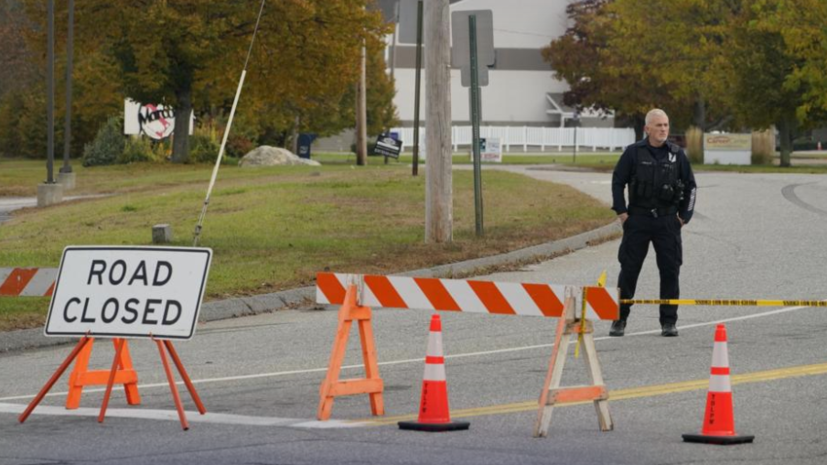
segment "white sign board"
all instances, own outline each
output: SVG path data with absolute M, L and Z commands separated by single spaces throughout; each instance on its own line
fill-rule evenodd
M 170 248 L 158 247 L 72 246 L 64 249 L 45 328 L 45 336 L 81 336 L 172 339 L 190 339 L 194 334 L 208 273 L 212 252 L 209 248 Z
M 124 135 L 145 135 L 156 140 L 160 140 L 170 136 L 173 132 L 175 123 L 175 113 L 173 108 L 165 106 L 161 104 L 142 104 L 127 98 L 124 103 Z M 194 120 L 194 116 L 191 114 L 189 130 L 190 136 L 193 132 Z
M 499 138 L 480 138 L 481 150 L 481 162 L 493 162 L 502 163 L 502 153 L 501 142 Z
M 704 133 L 704 164 L 722 164 L 751 165 L 752 139 L 752 134 L 720 134 Z

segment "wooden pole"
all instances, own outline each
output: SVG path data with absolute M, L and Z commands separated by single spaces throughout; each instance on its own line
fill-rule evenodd
M 366 52 L 364 44 L 361 49 L 360 66 L 360 78 L 357 89 L 357 106 L 356 145 L 357 165 L 363 166 L 367 164 L 367 146 L 366 123 Z
M 426 151 L 428 160 L 426 166 L 426 202 L 425 241 L 440 243 L 452 241 L 452 170 L 450 70 L 449 0 L 428 0 L 424 6 L 425 27 L 426 77 Z
M 412 175 L 418 176 L 419 149 L 420 107 L 421 71 L 422 52 L 423 6 L 423 0 L 417 1 L 417 32 L 416 55 L 415 84 L 414 116 L 413 143 L 413 152 Z

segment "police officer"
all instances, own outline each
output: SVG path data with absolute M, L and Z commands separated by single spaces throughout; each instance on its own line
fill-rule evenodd
M 651 242 L 654 246 L 660 277 L 660 299 L 679 299 L 679 273 L 682 262 L 681 228 L 689 222 L 693 213 L 696 195 L 696 182 L 687 157 L 682 148 L 668 141 L 669 129 L 669 119 L 665 112 L 659 109 L 653 109 L 646 115 L 644 131 L 648 134 L 645 139 L 627 147 L 616 165 L 612 178 L 613 209 L 617 214 L 623 227 L 623 236 L 618 255 L 621 266 L 618 284 L 621 299 L 630 299 L 634 297 L 639 275 Z M 677 305 L 660 305 L 660 320 L 663 336 L 671 337 L 677 336 Z M 620 308 L 620 319 L 613 322 L 609 336 L 623 336 L 631 305 L 623 304 Z M 629 193 L 628 207 L 623 193 L 627 185 Z

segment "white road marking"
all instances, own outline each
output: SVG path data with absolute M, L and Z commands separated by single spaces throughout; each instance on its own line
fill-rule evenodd
M 286 376 L 300 374 L 319 373 L 327 371 L 327 367 L 319 368 L 274 372 L 193 380 L 193 384 L 199 384 L 236 381 Z M 789 307 L 753 314 L 712 321 L 679 326 L 678 329 L 684 330 L 701 327 L 713 326 L 718 324 L 776 315 L 811 308 L 799 306 L 797 307 Z M 484 356 L 498 354 L 550 348 L 554 344 L 540 344 L 538 345 L 524 346 L 458 354 L 446 355 L 445 359 Z M 379 366 L 386 366 L 413 363 L 424 363 L 424 357 L 419 358 L 380 362 Z M 151 384 L 139 384 L 139 389 L 160 388 L 169 388 L 168 382 Z M 20 400 L 34 398 L 36 394 L 1 397 L 0 401 Z M 660 333 L 660 329 L 625 334 L 625 337 L 633 337 Z M 84 393 L 105 392 L 104 387 L 94 389 L 84 389 Z M 344 369 L 364 369 L 363 365 L 350 365 L 341 367 Z M 69 392 L 57 392 L 47 394 L 47 396 L 65 396 Z M 619 339 L 605 336 L 595 338 L 596 341 Z M 180 381 L 176 384 L 183 385 Z
M 260 417 L 230 414 L 214 413 L 208 412 L 204 415 L 200 415 L 197 411 L 186 411 L 187 420 L 191 423 L 201 423 L 258 426 L 275 426 L 299 428 L 324 429 L 361 427 L 367 424 L 355 421 L 351 422 L 337 420 L 319 421 L 304 419 L 269 417 Z M 154 420 L 179 421 L 177 410 L 166 410 L 135 408 L 133 409 L 109 408 L 106 413 L 106 417 L 113 417 Z M 38 406 L 32 414 L 39 415 L 97 417 L 100 409 L 94 408 L 80 408 L 73 410 L 68 410 L 62 407 L 52 406 Z M 6 413 L 21 414 L 25 409 L 27 405 L 0 403 L 0 413 Z

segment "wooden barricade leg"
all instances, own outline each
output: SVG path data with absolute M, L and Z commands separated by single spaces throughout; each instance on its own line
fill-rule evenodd
M 566 299 L 564 316 L 559 319 L 551 357 L 549 363 L 549 367 L 540 398 L 539 409 L 534 431 L 534 437 L 545 437 L 549 428 L 554 406 L 556 402 L 552 391 L 556 391 L 560 386 L 568 350 L 570 334 L 566 332 L 567 322 L 565 316 L 568 312 L 568 308 L 574 305 L 573 298 Z
M 160 356 L 166 376 L 167 377 L 171 392 L 183 430 L 189 430 L 189 425 L 183 407 L 170 365 L 167 359 L 165 351 L 165 347 L 161 340 L 158 340 L 153 338 L 158 348 Z
M 91 338 L 83 336 L 69 355 L 59 367 L 37 395 L 30 403 L 18 419 L 20 423 L 24 422 L 53 386 L 73 361 L 85 347 L 91 343 Z
M 593 400 L 601 431 L 609 431 L 613 430 L 613 423 L 609 409 L 608 402 L 608 390 L 606 390 L 599 361 L 597 355 L 593 333 L 593 325 L 589 324 L 588 327 L 589 331 L 584 334 L 584 344 L 586 356 L 585 361 L 591 376 L 592 383 L 593 385 L 602 387 L 605 395 Z
M 66 408 L 71 410 L 79 408 L 84 387 L 94 385 L 107 385 L 109 376 L 111 370 L 88 370 L 89 359 L 91 355 L 94 339 L 90 337 L 88 342 L 78 356 L 76 363 L 69 380 L 69 392 L 66 402 Z M 128 347 L 128 343 L 124 340 L 123 348 L 117 358 L 118 369 L 115 375 L 114 383 L 124 385 L 128 405 L 140 405 L 140 397 L 137 386 L 137 374 L 133 367 Z M 112 342 L 117 351 L 120 339 L 116 338 Z
M 108 405 L 118 368 L 122 352 L 126 344 L 126 339 L 120 339 L 115 344 L 116 348 L 111 369 L 107 383 L 104 396 L 98 418 L 99 423 L 103 422 Z
M 205 415 L 206 410 L 194 386 L 177 353 L 171 341 L 165 340 L 164 344 L 168 351 L 179 372 L 200 414 Z
M 339 311 L 339 322 L 335 339 L 333 345 L 327 373 L 320 387 L 320 400 L 317 415 L 318 420 L 329 420 L 335 397 L 345 395 L 369 394 L 372 414 L 377 415 L 384 415 L 383 392 L 383 382 L 379 375 L 378 366 L 371 323 L 371 308 L 362 306 L 356 304 L 357 289 L 355 285 L 349 285 L 344 302 Z M 349 334 L 354 320 L 358 322 L 362 352 L 365 368 L 366 377 L 361 379 L 339 380 L 341 367 L 346 351 Z
M 554 347 L 549 365 L 549 369 L 540 399 L 539 409 L 534 431 L 534 437 L 543 437 L 547 436 L 553 409 L 556 404 L 592 400 L 595 406 L 601 431 L 609 431 L 613 429 L 613 424 L 608 407 L 608 391 L 604 385 L 593 337 L 593 324 L 587 320 L 582 322 L 574 319 L 574 299 L 570 296 L 566 301 L 564 315 L 558 324 Z M 586 356 L 586 364 L 590 374 L 592 384 L 587 386 L 560 387 L 571 334 L 583 333 Z

